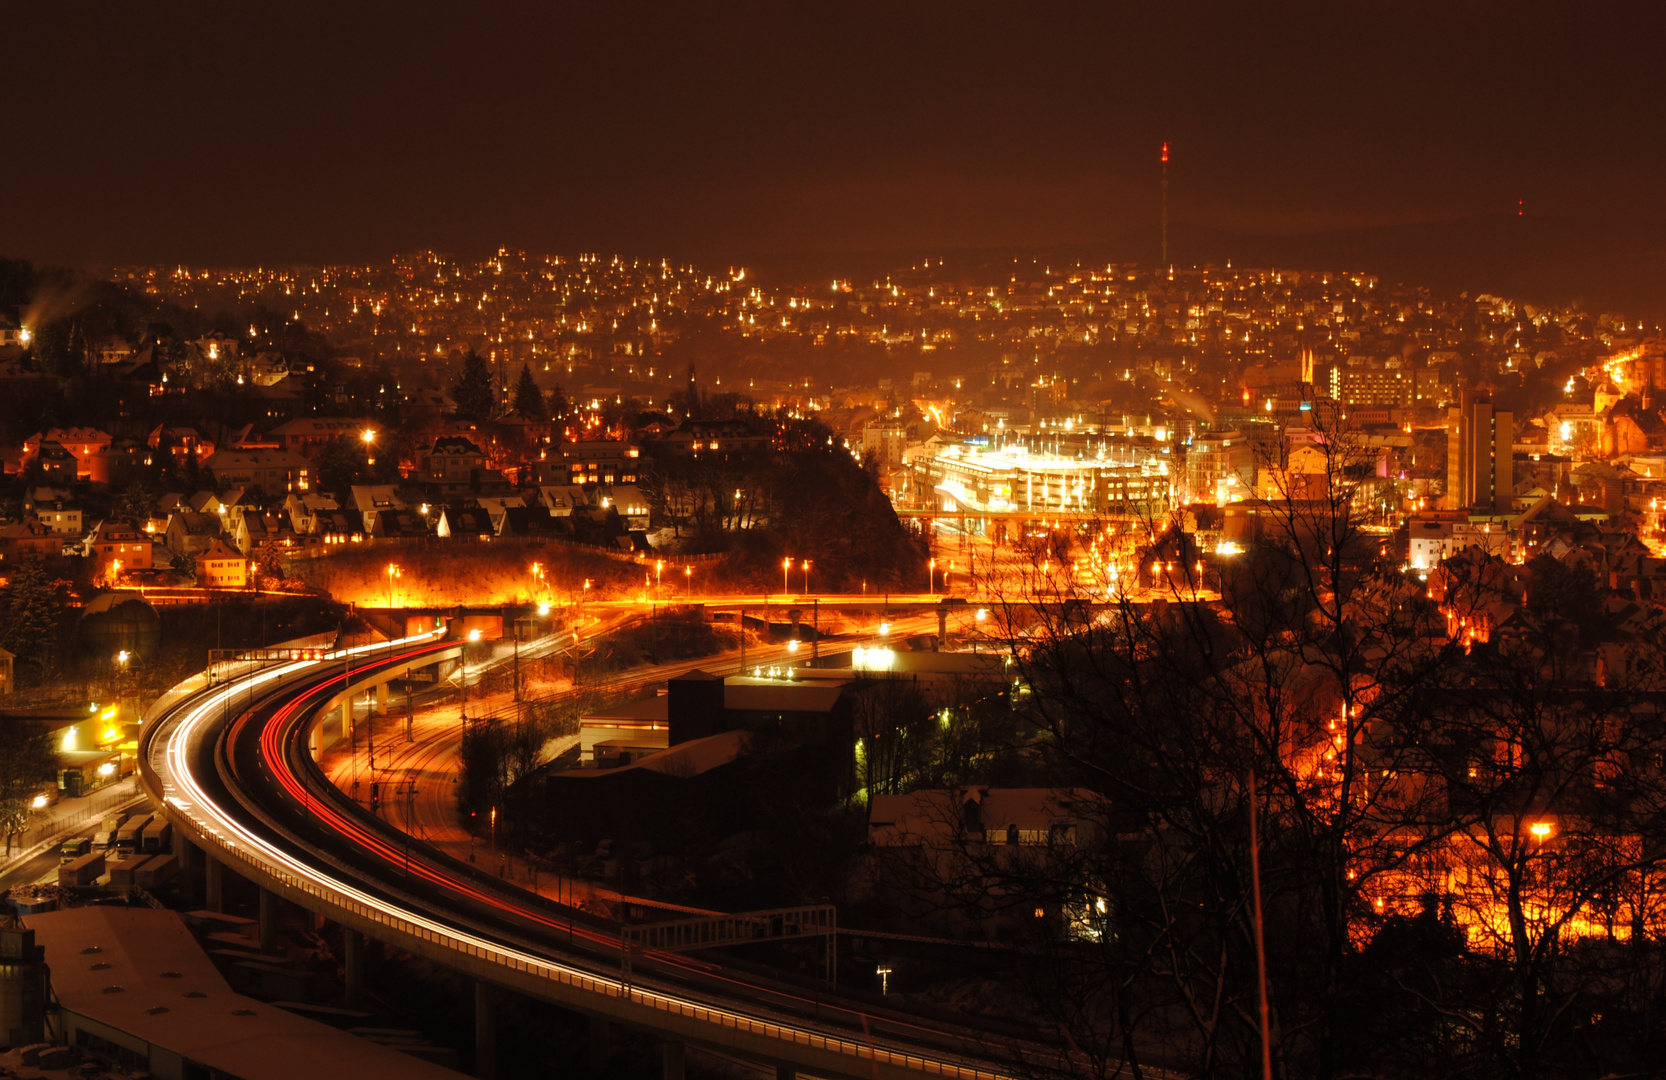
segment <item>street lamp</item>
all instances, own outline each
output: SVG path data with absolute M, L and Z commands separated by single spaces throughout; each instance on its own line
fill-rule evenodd
M 804 573 L 804 594 L 809 595 L 808 579 L 810 570 L 812 564 L 812 560 L 803 560 L 801 565 Z
M 394 606 L 394 579 L 402 576 L 402 571 L 400 567 L 395 564 L 389 564 L 386 568 L 386 572 L 388 579 L 388 605 L 391 610 Z
M 692 565 L 685 564 L 683 571 L 685 575 L 685 597 L 692 595 L 692 583 L 691 579 L 692 571 Z
M 783 559 L 783 595 L 790 593 L 790 586 L 788 580 L 788 576 L 793 561 L 791 556 Z
M 655 571 L 655 595 L 656 603 L 660 598 L 661 575 L 664 567 L 664 559 L 656 560 Z
M 928 565 L 928 592 L 933 595 L 935 594 L 935 558 L 930 558 Z
M 374 457 L 370 456 L 373 451 L 373 446 L 377 433 L 376 429 L 366 428 L 361 433 L 361 438 L 366 448 L 367 456 L 367 464 L 374 465 L 375 461 Z

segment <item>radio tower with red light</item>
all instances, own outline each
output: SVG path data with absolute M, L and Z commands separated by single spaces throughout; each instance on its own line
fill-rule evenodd
M 1169 157 L 1169 145 L 1166 141 L 1162 144 L 1161 155 L 1161 241 L 1162 255 L 1161 262 L 1165 269 L 1168 265 L 1168 191 L 1167 168 Z

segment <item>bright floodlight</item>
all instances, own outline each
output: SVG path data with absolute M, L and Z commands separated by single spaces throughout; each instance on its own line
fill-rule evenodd
M 362 431 L 361 436 L 362 440 L 367 444 L 373 443 L 377 433 L 376 430 L 367 428 Z
M 550 605 L 547 603 L 540 603 L 538 606 L 538 615 L 548 615 L 550 611 Z
M 482 630 L 478 629 L 473 629 L 468 632 L 468 641 L 480 641 Z

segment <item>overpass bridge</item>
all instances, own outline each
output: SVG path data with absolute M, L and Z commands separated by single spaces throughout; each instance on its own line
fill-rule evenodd
M 349 994 L 362 981 L 364 940 L 368 937 L 459 971 L 475 980 L 478 1031 L 489 1032 L 493 987 L 522 994 L 647 1033 L 665 1044 L 666 1077 L 680 1080 L 683 1047 L 694 1045 L 775 1067 L 780 1077 L 798 1072 L 855 1080 L 909 1080 L 920 1077 L 991 1080 L 1059 1068 L 1064 1059 L 1039 1045 L 932 1020 L 669 952 L 650 950 L 634 960 L 630 979 L 620 978 L 622 928 L 516 888 L 401 834 L 328 783 L 314 761 L 315 734 L 345 697 L 455 654 L 460 644 L 432 633 L 272 666 L 254 664 L 214 685 L 186 684 L 157 703 L 145 723 L 139 747 L 141 785 L 183 839 L 207 853 L 209 904 L 214 905 L 223 866 L 261 887 L 261 937 L 275 936 L 277 900 L 285 900 L 337 922 L 346 929 Z

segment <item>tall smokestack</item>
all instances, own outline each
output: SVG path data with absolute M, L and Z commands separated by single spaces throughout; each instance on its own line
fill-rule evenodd
M 1161 219 L 1161 239 L 1162 255 L 1161 260 L 1162 266 L 1166 268 L 1169 262 L 1168 249 L 1168 191 L 1167 168 L 1169 157 L 1169 145 L 1166 141 L 1162 144 L 1161 157 L 1161 192 L 1162 196 Z

